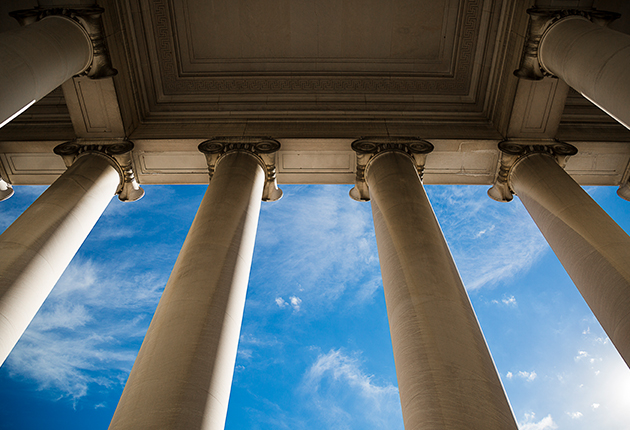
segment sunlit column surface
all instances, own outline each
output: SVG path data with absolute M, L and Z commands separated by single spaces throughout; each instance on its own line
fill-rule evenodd
M 543 69 L 560 78 L 625 126 L 630 128 L 630 80 L 627 75 L 630 68 L 630 36 L 601 26 L 581 16 L 569 16 L 554 23 L 547 29 L 542 38 L 538 50 L 538 58 Z
M 128 380 L 109 429 L 161 429 L 223 429 L 226 416 L 257 226 L 266 173 L 258 159 L 248 152 L 239 151 L 227 153 L 219 161 L 209 186 L 182 248 Z
M 510 171 L 509 180 L 510 187 L 520 199 L 534 220 L 602 326 L 625 361 L 630 367 L 630 238 L 580 186 L 560 167 L 551 155 L 543 153 L 534 153 L 519 159 Z
M 71 77 L 83 71 L 90 66 L 93 56 L 93 46 L 88 34 L 77 22 L 62 16 L 50 16 L 21 28 L 0 34 L 0 127 L 4 125 Z
M 37 312 L 59 278 L 115 194 L 119 184 L 120 174 L 108 157 L 97 154 L 87 154 L 78 158 L 71 167 L 54 182 L 0 237 L 0 364 L 4 361 Z
M 410 430 L 495 430 L 518 429 L 477 320 L 449 250 L 411 158 L 403 152 L 390 151 L 377 154 L 368 164 L 366 176 L 371 198 L 378 249 L 386 300 L 405 429 Z

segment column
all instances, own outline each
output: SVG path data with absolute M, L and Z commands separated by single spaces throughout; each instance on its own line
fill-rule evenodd
M 89 7 L 76 9 L 39 9 L 13 12 L 12 14 L 24 27 L 0 34 L 0 128 L 6 124 L 44 96 L 75 75 L 83 73 L 94 78 L 114 75 L 116 71 L 112 69 L 103 38 L 100 19 L 103 9 L 98 7 Z
M 560 167 L 551 153 L 536 151 L 521 156 L 510 169 L 508 178 L 510 187 L 521 200 L 576 286 L 624 360 L 630 367 L 630 238 L 580 186 Z
M 272 170 L 255 151 L 262 148 L 263 144 L 207 141 L 199 147 L 207 154 L 212 178 L 174 267 L 138 355 L 109 428 L 118 430 L 223 429 L 226 417 L 259 213 L 266 180 Z
M 630 101 L 630 82 L 627 78 L 627 72 L 630 68 L 630 36 L 607 28 L 606 24 L 620 15 L 601 11 L 559 11 L 529 10 L 531 19 L 529 39 L 520 68 L 516 73 L 520 78 L 541 79 L 544 74 L 560 78 L 626 127 L 630 129 L 630 111 L 627 106 Z
M 91 148 L 71 143 L 56 148 L 56 153 L 63 153 L 65 158 L 71 165 L 0 237 L 0 365 L 4 361 L 27 327 L 114 195 L 125 188 L 122 184 L 123 172 L 119 164 L 113 157 L 102 152 L 85 150 Z M 127 152 L 133 147 L 129 143 L 117 148 L 118 152 Z
M 378 153 L 369 160 L 364 170 L 371 201 L 401 402 L 405 428 L 428 430 L 495 430 L 518 429 L 512 412 L 474 312 L 438 223 L 417 172 L 414 158 L 405 151 L 390 149 Z

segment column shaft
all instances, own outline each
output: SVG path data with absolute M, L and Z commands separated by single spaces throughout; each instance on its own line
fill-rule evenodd
M 0 34 L 0 127 L 25 108 L 43 97 L 73 76 L 83 71 L 90 65 L 92 58 L 92 43 L 86 31 L 77 23 L 68 18 L 57 16 L 50 16 L 27 26 Z
M 220 160 L 175 265 L 130 375 L 109 429 L 161 429 L 218 430 L 224 427 L 235 362 L 265 176 L 263 169 L 255 157 L 247 152 L 233 152 L 225 155 Z
M 626 363 L 630 366 L 630 238 L 580 186 L 562 169 L 550 155 L 538 153 L 527 156 L 517 162 L 510 172 L 510 186 L 521 200 L 553 250 Z
M 543 68 L 564 81 L 626 127 L 630 128 L 630 110 L 627 106 L 630 102 L 630 81 L 627 77 L 627 72 L 630 68 L 630 36 L 598 25 L 582 17 L 569 17 L 560 20 L 551 26 L 543 36 L 539 47 L 538 56 Z
M 428 430 L 495 430 L 518 429 L 474 312 L 438 223 L 411 159 L 403 152 L 385 152 L 372 159 L 366 172 L 370 192 L 379 254 L 405 428 Z
M 119 173 L 108 159 L 102 156 L 89 154 L 82 156 L 63 174 L 0 236 L 0 364 L 4 361 L 19 339 L 69 263 L 115 194 L 119 181 Z

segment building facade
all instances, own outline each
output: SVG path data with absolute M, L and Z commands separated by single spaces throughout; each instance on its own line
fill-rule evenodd
M 53 1 L 3 3 L 0 39 L 0 93 L 3 101 L 0 116 L 0 197 L 10 198 L 13 185 L 52 184 L 46 192 L 0 238 L 1 254 L 11 256 L 0 263 L 0 348 L 5 359 L 114 195 L 130 203 L 144 196 L 141 184 L 210 183 L 143 344 L 110 427 L 114 429 L 159 428 L 223 429 L 261 201 L 276 201 L 282 195 L 277 183 L 353 183 L 349 197 L 372 204 L 405 427 L 409 429 L 518 428 L 470 303 L 422 184 L 486 184 L 490 198 L 503 201 L 520 198 L 626 363 L 630 363 L 630 237 L 583 191 L 579 185 L 618 185 L 621 198 L 630 197 L 630 116 L 627 112 L 630 84 L 624 73 L 630 65 L 630 6 L 622 1 L 548 1 L 468 0 L 374 2 L 368 7 L 357 1 L 256 2 L 144 0 L 65 3 Z

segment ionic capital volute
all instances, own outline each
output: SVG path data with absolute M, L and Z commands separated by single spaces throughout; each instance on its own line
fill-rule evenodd
M 510 174 L 515 165 L 525 158 L 534 154 L 547 154 L 555 159 L 560 166 L 564 168 L 569 157 L 576 154 L 578 152 L 577 148 L 570 144 L 554 140 L 552 141 L 506 141 L 499 142 L 498 147 L 501 152 L 499 171 L 493 185 L 488 191 L 488 196 L 497 201 L 504 202 L 512 201 L 514 193 L 510 183 Z
M 615 12 L 611 12 L 595 10 L 579 10 L 575 9 L 557 10 L 541 9 L 531 8 L 526 11 L 530 16 L 528 28 L 519 69 L 514 71 L 514 75 L 522 79 L 535 80 L 540 80 L 547 76 L 551 77 L 555 77 L 552 73 L 545 68 L 539 54 L 539 47 L 547 32 L 561 21 L 569 19 L 583 19 L 588 20 L 600 26 L 607 26 L 622 15 Z
M 226 154 L 234 152 L 244 152 L 256 158 L 263 169 L 265 173 L 265 182 L 262 199 L 264 201 L 276 201 L 280 199 L 283 193 L 278 187 L 276 173 L 276 154 L 281 146 L 279 142 L 269 137 L 215 137 L 201 143 L 198 147 L 199 151 L 205 154 L 208 166 L 209 176 L 211 181 L 217 165 Z
M 139 185 L 135 177 L 133 164 L 132 151 L 135 145 L 131 141 L 124 139 L 100 140 L 96 142 L 93 140 L 85 141 L 77 139 L 73 141 L 64 143 L 55 147 L 54 152 L 62 157 L 67 167 L 69 167 L 78 159 L 83 156 L 92 155 L 103 157 L 109 161 L 118 172 L 120 177 L 120 182 L 116 193 L 120 201 L 127 202 L 136 201 L 143 197 L 145 192 Z
M 11 12 L 10 15 L 18 21 L 23 26 L 31 24 L 50 16 L 61 16 L 73 21 L 79 25 L 85 32 L 93 46 L 91 62 L 78 76 L 86 76 L 93 79 L 99 79 L 117 75 L 117 70 L 112 67 L 111 59 L 106 45 L 101 15 L 103 15 L 104 9 L 100 7 L 96 6 L 94 7 L 77 7 L 69 8 L 65 7 L 51 8 L 36 8 Z
M 350 197 L 357 201 L 370 201 L 369 189 L 366 181 L 366 177 L 370 164 L 379 154 L 394 151 L 403 153 L 410 157 L 417 170 L 420 180 L 422 180 L 427 153 L 428 155 L 435 147 L 429 142 L 419 138 L 413 137 L 364 137 L 354 141 L 351 145 L 356 154 L 356 172 L 355 185 L 350 191 Z

